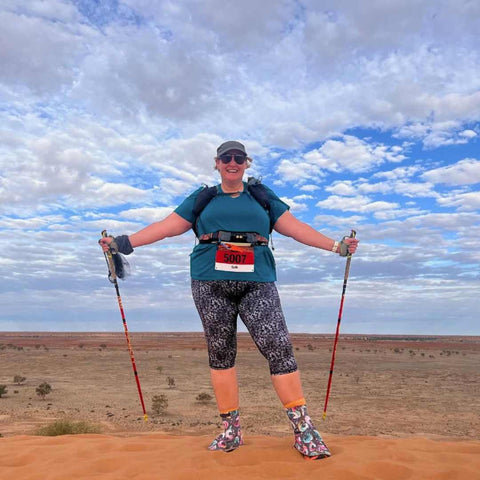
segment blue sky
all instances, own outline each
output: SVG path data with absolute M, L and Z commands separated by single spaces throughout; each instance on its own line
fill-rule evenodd
M 2 268 L 0 330 L 104 331 L 122 330 L 113 287 L 107 281 L 104 259 L 96 242 L 103 228 L 115 235 L 132 232 L 167 215 L 198 185 L 218 182 L 212 165 L 216 147 L 227 138 L 243 141 L 254 161 L 249 174 L 262 177 L 291 207 L 293 214 L 336 239 L 356 228 L 361 245 L 352 263 L 341 331 L 353 333 L 442 334 L 480 335 L 479 321 L 480 151 L 480 47 L 478 41 L 480 3 L 468 1 L 404 1 L 374 2 L 289 0 L 241 1 L 29 1 L 12 0 L 0 6 L 0 261 Z M 120 287 L 131 331 L 195 331 L 201 328 L 189 291 L 189 254 L 195 242 L 192 232 L 136 251 L 129 259 L 133 273 Z M 276 234 L 274 239 L 279 288 L 289 328 L 295 332 L 331 333 L 335 329 L 346 260 L 302 245 Z

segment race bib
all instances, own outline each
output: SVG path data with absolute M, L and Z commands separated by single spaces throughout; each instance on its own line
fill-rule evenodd
M 254 247 L 250 245 L 246 245 L 242 243 L 220 242 L 217 246 L 215 261 L 215 269 L 217 270 L 235 272 L 254 272 Z

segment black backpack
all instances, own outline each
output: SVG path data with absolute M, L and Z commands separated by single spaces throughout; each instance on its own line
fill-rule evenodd
M 266 188 L 261 182 L 261 180 L 253 177 L 248 177 L 247 184 L 247 192 L 265 209 L 269 216 L 270 220 L 270 234 L 273 229 L 274 223 L 273 214 L 270 207 L 270 202 Z M 199 216 L 204 209 L 209 203 L 218 193 L 218 186 L 208 187 L 206 184 L 197 197 L 193 208 L 194 220 L 192 223 L 192 228 L 196 236 L 198 237 L 197 224 Z

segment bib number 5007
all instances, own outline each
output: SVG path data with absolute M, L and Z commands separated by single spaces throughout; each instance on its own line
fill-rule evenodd
M 247 255 L 243 254 L 225 253 L 223 254 L 224 262 L 228 263 L 243 264 L 246 262 Z

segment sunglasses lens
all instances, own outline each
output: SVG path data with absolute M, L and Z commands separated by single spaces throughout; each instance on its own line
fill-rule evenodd
M 240 165 L 244 163 L 246 160 L 246 156 L 242 155 L 235 155 L 234 158 L 235 162 Z
M 232 156 L 235 162 L 240 165 L 244 163 L 246 160 L 246 155 L 236 154 L 229 155 L 228 154 L 220 156 L 220 160 L 225 164 L 227 164 L 232 160 Z

